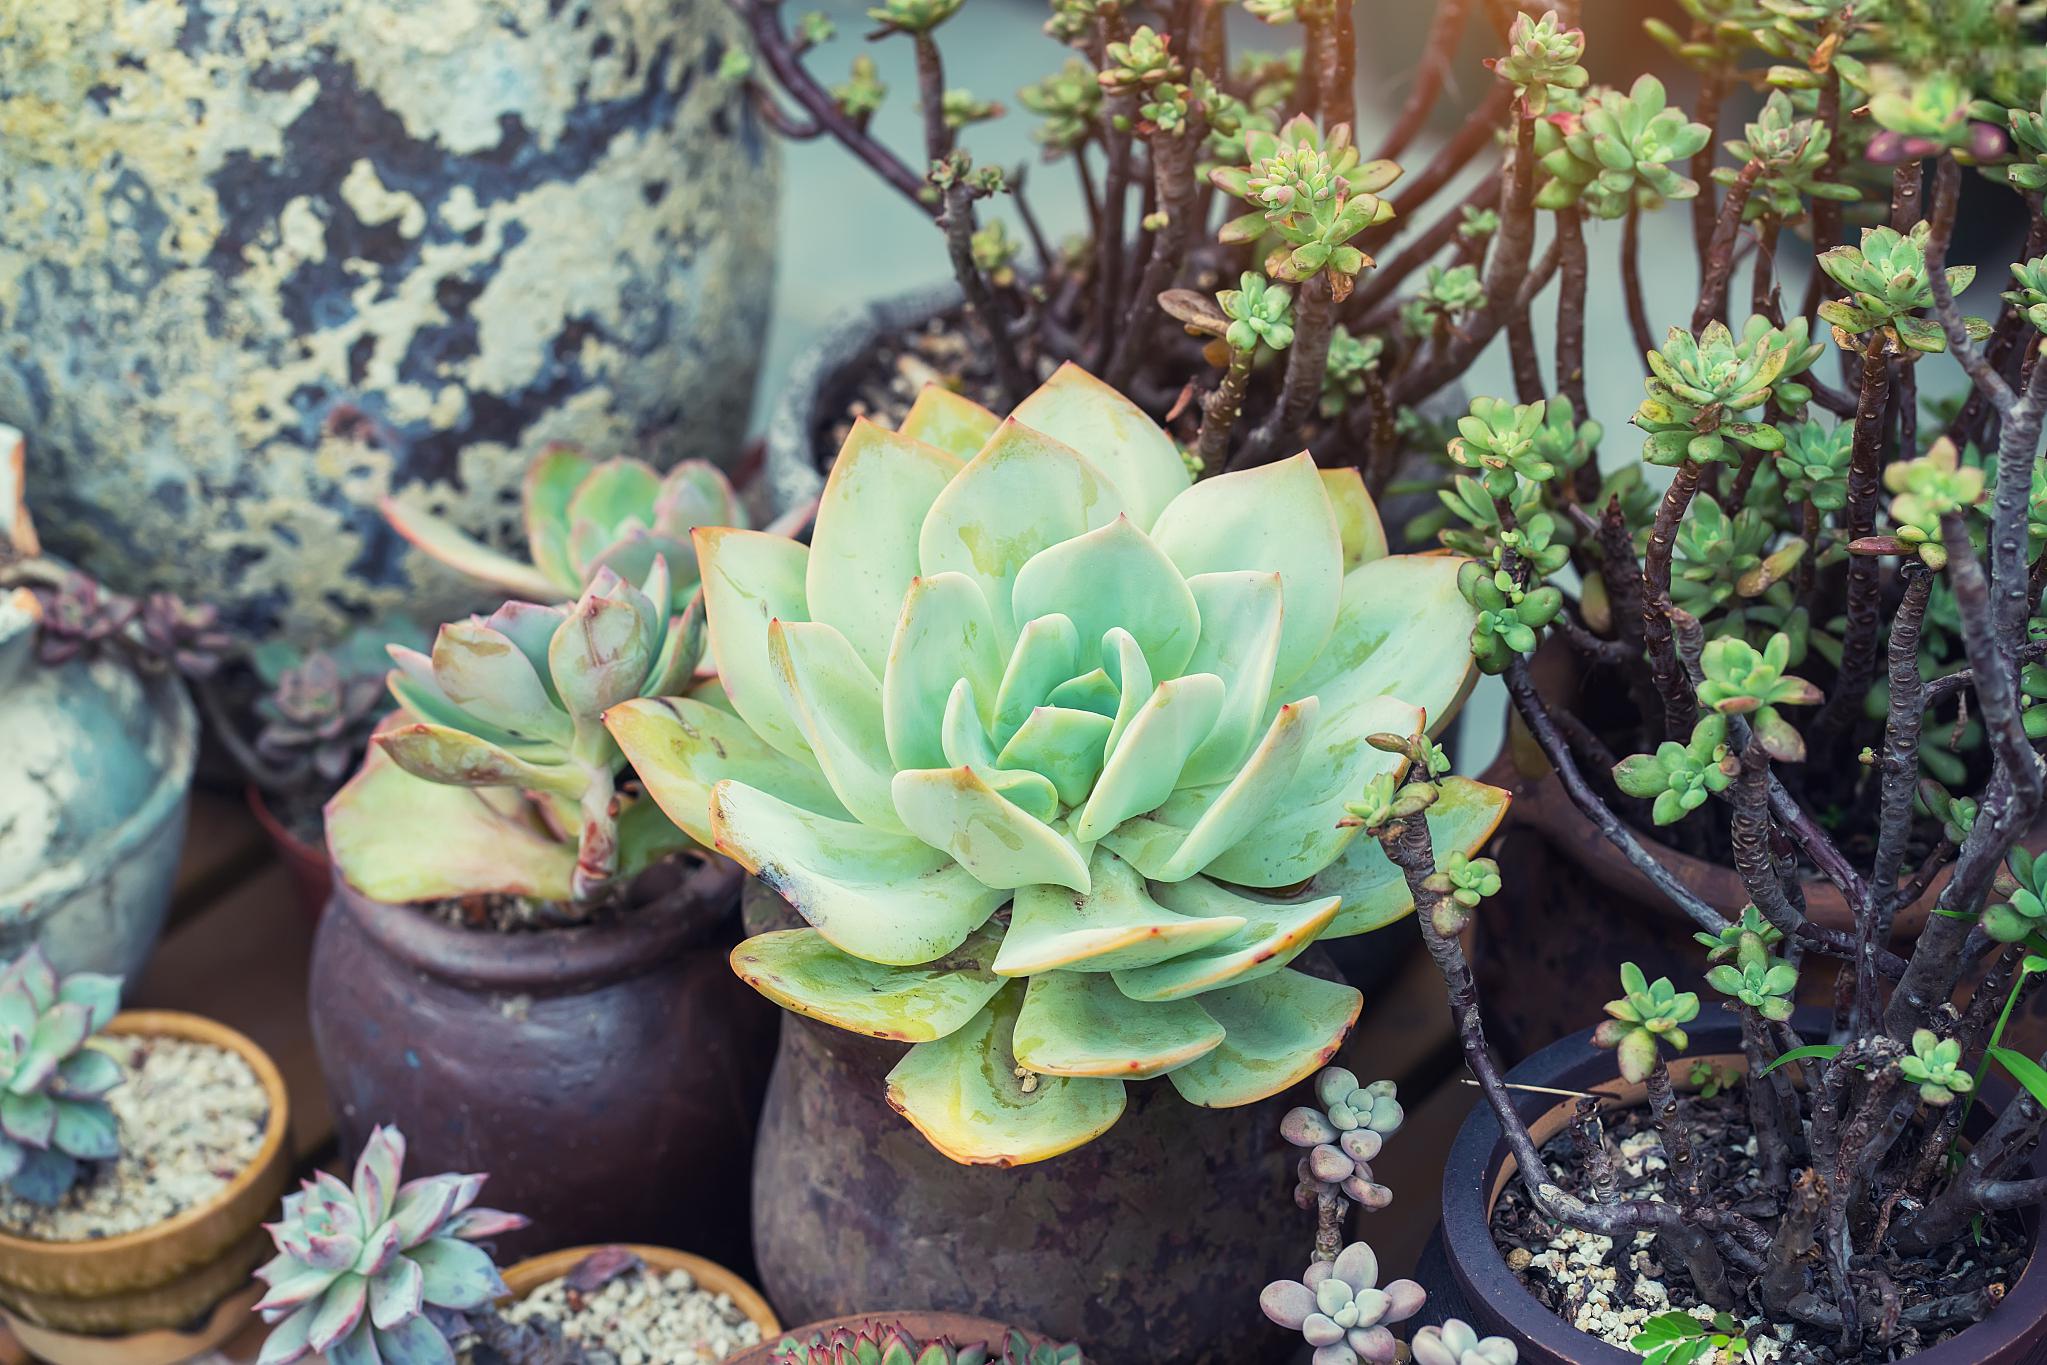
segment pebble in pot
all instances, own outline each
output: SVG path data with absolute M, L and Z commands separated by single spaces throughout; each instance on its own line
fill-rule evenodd
M 755 1290 L 721 1266 L 660 1247 L 614 1245 L 557 1252 L 513 1267 L 506 1280 L 519 1299 L 502 1310 L 511 1324 L 542 1326 L 572 1347 L 627 1365 L 711 1365 L 756 1347 L 779 1327 L 774 1315 Z

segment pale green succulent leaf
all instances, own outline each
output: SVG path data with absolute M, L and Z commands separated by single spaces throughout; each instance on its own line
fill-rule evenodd
M 1143 877 L 1117 855 L 1098 845 L 1090 861 L 1093 890 L 1079 896 L 1050 885 L 1020 887 L 1012 906 L 1010 926 L 994 967 L 1003 976 L 1027 976 L 1063 968 L 1102 972 L 1148 966 L 1218 942 L 1244 926 L 1242 917 L 1181 915 L 1155 901 Z
M 1310 698 L 1281 707 L 1265 736 L 1234 777 L 1210 800 L 1183 842 L 1156 872 L 1145 873 L 1171 883 L 1190 877 L 1261 828 L 1266 828 L 1277 803 L 1287 800 L 1317 732 L 1318 700 Z
M 1040 1074 L 1137 1080 L 1157 1077 L 1193 1060 L 1223 1043 L 1224 1031 L 1196 1002 L 1184 1000 L 1148 1004 L 1127 997 L 1106 974 L 1054 970 L 1030 978 L 1014 1030 L 1013 1045 L 1018 1064 Z
M 1478 614 L 1457 588 L 1458 570 L 1465 561 L 1453 555 L 1396 555 L 1367 563 L 1345 576 L 1336 627 L 1310 670 L 1280 692 L 1280 701 L 1318 694 L 1324 707 L 1324 726 L 1332 725 L 1335 715 L 1364 698 L 1394 695 L 1424 711 L 1430 734 L 1439 734 L 1456 713 L 1477 675 L 1469 641 Z
M 1025 622 L 1004 667 L 995 697 L 993 734 L 996 745 L 1004 745 L 1055 686 L 1077 675 L 1080 646 L 1079 635 L 1069 617 L 1050 613 Z
M 1304 453 L 1292 458 L 1203 480 L 1174 501 L 1160 517 L 1152 537 L 1186 576 L 1246 569 L 1281 574 L 1283 610 L 1275 682 L 1282 685 L 1301 674 L 1322 650 L 1336 621 L 1343 584 L 1343 545 L 1336 512 L 1311 457 Z
M 768 883 L 837 948 L 885 966 L 928 963 L 955 950 L 1008 899 L 1008 892 L 984 886 L 945 854 L 913 836 L 887 832 L 817 814 L 731 779 L 713 788 L 712 827 L 716 846 Z
M 410 773 L 427 780 L 468 787 L 509 787 L 542 791 L 577 800 L 589 786 L 590 774 L 584 767 L 565 763 L 536 763 L 463 730 L 426 722 L 417 722 L 390 729 L 379 735 L 375 743 Z
M 444 697 L 467 713 L 516 737 L 566 746 L 573 740 L 573 727 L 530 660 L 517 643 L 480 620 L 472 619 L 444 624 L 436 635 L 431 656 L 434 675 Z
M 1022 623 L 1055 613 L 1070 619 L 1077 634 L 1078 659 L 1066 678 L 1099 666 L 1104 632 L 1119 625 L 1137 640 L 1155 677 L 1177 677 L 1193 652 L 1201 624 L 1194 599 L 1176 565 L 1126 516 L 1120 516 L 1106 526 L 1045 549 L 1032 557 L 1017 574 L 1012 599 L 1014 618 Z
M 1075 823 L 1075 836 L 1084 843 L 1095 842 L 1129 817 L 1154 809 L 1169 797 L 1187 759 L 1210 730 L 1220 711 L 1224 690 L 1222 680 L 1211 674 L 1192 674 L 1160 684 L 1114 740 L 1101 775 Z
M 1002 991 L 968 1023 L 942 1039 L 914 1046 L 887 1076 L 887 1098 L 941 1153 L 962 1164 L 1009 1166 L 1042 1161 L 1078 1147 L 1103 1133 L 1121 1117 L 1126 1101 L 1122 1082 L 1110 1079 L 1042 1076 L 1026 1089 L 1012 1051 L 1012 1035 L 1025 989 L 1019 982 Z
M 1113 754 L 1126 731 L 1153 694 L 1153 678 L 1143 652 L 1133 637 L 1118 626 L 1108 631 L 1104 641 L 1104 672 L 1117 690 L 1117 703 L 1107 744 L 1108 753 Z
M 1273 572 L 1239 571 L 1197 575 L 1186 582 L 1200 613 L 1201 633 L 1185 671 L 1219 676 L 1226 685 L 1223 706 L 1207 737 L 1199 744 L 1179 777 L 1179 785 L 1196 786 L 1225 780 L 1240 767 L 1266 721 L 1282 626 L 1280 575 Z
M 1001 649 L 1006 652 L 1015 639 L 1018 626 L 1011 609 L 1013 583 L 1022 568 L 1039 551 L 1110 523 L 1124 510 L 1115 488 L 1103 473 L 1068 446 L 1011 418 L 1004 421 L 990 440 L 939 495 L 920 529 L 919 556 L 923 574 L 959 571 L 976 580 L 996 621 Z
M 801 729 L 818 766 L 840 802 L 860 823 L 889 832 L 907 832 L 896 812 L 891 787 L 895 769 L 885 740 L 880 685 L 845 635 L 829 625 L 813 622 L 774 622 L 769 630 L 769 655 L 789 713 Z
M 1007 890 L 1043 883 L 1085 891 L 1089 885 L 1086 859 L 1069 838 L 1007 799 L 969 766 L 950 768 L 897 772 L 892 788 L 896 809 L 907 829 L 934 849 L 942 850 L 986 887 Z
M 1049 705 L 1035 708 L 1002 749 L 995 762 L 1003 769 L 1024 769 L 1044 776 L 1053 786 L 1060 802 L 1071 807 L 1085 801 L 1102 769 L 1112 719 L 1092 711 Z
M 1333 1057 L 1359 1014 L 1363 996 L 1354 988 L 1288 969 L 1233 987 L 1203 994 L 1200 1004 L 1227 1031 L 1223 1044 L 1203 1057 L 1168 1074 L 1168 1078 L 1185 1100 L 1204 1107 L 1221 1108 L 1245 1105 L 1275 1095 L 1306 1079 Z
M 585 527 L 595 528 L 601 545 L 612 539 L 619 528 L 648 515 L 661 490 L 659 474 L 639 460 L 620 457 L 600 462 L 582 478 L 563 511 L 571 532 L 571 548 L 578 531 Z
M 1058 791 L 1049 778 L 1028 769 L 997 769 L 997 756 L 979 717 L 971 683 L 961 678 L 948 702 L 944 723 L 944 745 L 947 764 L 971 769 L 989 788 L 1037 822 L 1049 822 L 1057 815 L 1060 802 Z
M 1123 506 L 1140 529 L 1149 531 L 1168 504 L 1190 486 L 1188 468 L 1169 436 L 1125 395 L 1068 361 L 1013 411 L 1012 418 L 1083 453 L 1106 475 L 1120 495 Z
M 781 752 L 807 762 L 812 758 L 800 726 L 790 715 L 767 651 L 769 625 L 774 621 L 809 621 L 805 587 L 808 547 L 787 537 L 729 528 L 699 528 L 694 537 L 705 597 L 710 654 L 736 711 L 756 733 Z
M 1149 967 L 1116 971 L 1113 978 L 1121 991 L 1135 1000 L 1168 1001 L 1247 983 L 1283 969 L 1321 935 L 1337 914 L 1341 899 L 1332 895 L 1295 902 L 1277 902 L 1240 893 L 1198 875 L 1180 882 L 1155 886 L 1154 895 L 1160 904 L 1185 915 L 1239 917 L 1245 921 L 1241 929 L 1210 946 Z
M 388 691 L 409 717 L 446 727 L 465 730 L 483 740 L 520 753 L 554 753 L 554 746 L 534 743 L 489 724 L 456 704 L 447 696 L 434 676 L 431 660 L 427 655 L 403 646 L 391 645 L 386 648 L 395 666 L 386 679 Z
M 380 902 L 413 902 L 492 892 L 556 901 L 569 899 L 576 845 L 555 839 L 538 827 L 515 793 L 445 785 L 410 774 L 373 744 L 362 767 L 325 807 L 327 846 L 341 875 L 354 889 Z
M 574 587 L 557 581 L 539 569 L 482 543 L 451 523 L 389 495 L 379 503 L 383 515 L 399 535 L 423 553 L 460 574 L 503 591 L 510 596 L 548 601 L 557 600 Z
M 582 586 L 568 546 L 571 501 L 592 470 L 593 462 L 583 453 L 571 447 L 558 445 L 547 448 L 528 467 L 522 485 L 529 553 L 536 567 L 555 584 L 548 600 L 574 596 Z
M 819 770 L 771 748 L 730 711 L 694 698 L 638 698 L 610 709 L 605 718 L 607 728 L 649 794 L 671 821 L 707 847 L 713 844 L 710 816 L 711 789 L 720 781 L 730 777 L 824 816 L 851 818 Z
M 926 383 L 898 428 L 902 435 L 926 443 L 963 461 L 972 458 L 984 445 L 1000 424 L 1000 418 L 981 405 L 936 383 Z
M 1317 875 L 1307 890 L 1308 895 L 1335 894 L 1342 900 L 1340 911 L 1323 937 L 1338 938 L 1372 931 L 1403 918 L 1415 908 L 1404 876 L 1375 838 L 1360 838 L 1349 844 L 1341 858 Z M 1508 791 L 1453 775 L 1436 781 L 1438 796 L 1425 815 L 1438 860 L 1447 859 L 1453 851 L 1473 856 L 1492 837 L 1512 800 Z
M 1202 868 L 1208 875 L 1249 887 L 1291 886 L 1314 876 L 1335 861 L 1359 831 L 1344 824 L 1345 807 L 1375 776 L 1400 769 L 1402 758 L 1370 746 L 1368 736 L 1379 733 L 1419 736 L 1424 719 L 1419 708 L 1393 697 L 1377 697 L 1334 710 L 1325 699 L 1316 735 L 1290 785 L 1273 806 L 1269 818 Z M 1169 824 L 1192 824 L 1193 793 L 1180 793 L 1158 813 Z
M 802 928 L 756 935 L 735 948 L 730 959 L 737 974 L 761 994 L 800 1015 L 868 1036 L 913 1043 L 928 1042 L 951 1034 L 978 1014 L 1005 983 L 989 969 L 1000 937 L 990 929 L 979 929 L 954 950 L 930 963 L 907 967 L 878 964 L 839 950 L 814 929 Z
M 1346 573 L 1366 562 L 1385 557 L 1389 551 L 1389 543 L 1376 504 L 1364 483 L 1362 473 L 1353 466 L 1319 471 L 1337 520 L 1343 552 L 1343 568 Z
M 857 417 L 832 466 L 813 529 L 806 573 L 806 600 L 810 619 L 836 626 L 871 670 L 883 671 L 902 609 L 905 588 L 919 572 L 917 533 L 934 501 L 961 467 L 957 458 Z
M 971 684 L 978 699 L 995 699 L 1004 668 L 992 616 L 978 584 L 964 573 L 941 573 L 913 580 L 904 601 L 882 681 L 882 703 L 885 737 L 892 760 L 900 770 L 945 766 L 941 732 L 942 715 L 955 684 L 963 679 Z

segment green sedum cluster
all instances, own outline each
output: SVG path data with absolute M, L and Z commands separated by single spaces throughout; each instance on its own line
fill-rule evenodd
M 1705 147 L 1713 135 L 1706 125 L 1689 121 L 1683 111 L 1668 104 L 1665 88 L 1653 75 L 1640 76 L 1626 95 L 1606 89 L 1587 96 L 1582 114 L 1562 123 L 1546 120 L 1536 125 L 1536 149 L 1542 169 L 1550 178 L 1534 199 L 1537 208 L 1558 209 L 1578 206 L 1597 219 L 1618 219 L 1639 202 L 1693 199 L 1699 185 L 1673 169 L 1669 163 L 1686 161 Z
M 1681 1053 L 1689 1045 L 1684 1026 L 1697 1017 L 1700 1003 L 1695 992 L 1678 992 L 1667 976 L 1650 983 L 1638 966 L 1630 961 L 1621 967 L 1622 996 L 1603 1006 L 1609 1017 L 1598 1025 L 1591 1038 L 1596 1046 L 1614 1050 L 1620 1074 L 1630 1083 L 1641 1083 L 1661 1064 L 1659 1046 Z
M 771 1357 L 772 1365 L 1085 1365 L 1078 1345 L 1031 1344 L 1022 1333 L 1012 1330 L 1003 1341 L 964 1347 L 943 1339 L 922 1344 L 899 1325 L 877 1321 L 850 1328 L 843 1327 L 803 1340 L 787 1336 L 776 1346 Z
M 677 826 L 757 872 L 808 924 L 751 938 L 732 955 L 740 976 L 789 1009 L 856 1032 L 915 1044 L 888 1078 L 888 1098 L 938 1149 L 965 1163 L 1014 1164 L 1055 1156 L 1104 1132 L 1125 1107 L 1124 1082 L 1163 1075 L 1193 1104 L 1232 1107 L 1274 1095 L 1312 1072 L 1357 1016 L 1358 992 L 1288 966 L 1315 939 L 1377 929 L 1413 908 L 1399 870 L 1345 818 L 1346 801 L 1409 759 L 1367 742 L 1382 731 L 1415 738 L 1451 717 L 1473 678 L 1456 557 L 1390 555 L 1355 471 L 1318 471 L 1306 455 L 1193 484 L 1173 442 L 1121 394 L 1068 365 L 1002 420 L 959 397 L 928 389 L 897 432 L 858 422 L 834 463 L 810 543 L 729 528 L 698 531 L 709 644 L 723 696 L 647 698 L 612 705 L 605 722 L 639 779 Z M 1431 812 L 1439 848 L 1474 851 L 1503 811 L 1504 794 L 1449 778 Z

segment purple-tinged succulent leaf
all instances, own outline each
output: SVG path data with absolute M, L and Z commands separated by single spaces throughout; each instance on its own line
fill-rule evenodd
M 1383 1287 L 1388 1300 L 1382 1321 L 1393 1323 L 1405 1321 L 1414 1316 L 1426 1304 L 1427 1296 L 1426 1291 L 1417 1281 L 1403 1278 L 1395 1280 Z
M 372 1322 L 379 1330 L 388 1330 L 419 1314 L 424 1306 L 423 1293 L 423 1272 L 415 1262 L 401 1255 L 370 1281 L 369 1304 Z
M 30 1149 L 25 1151 L 23 1163 L 9 1181 L 9 1189 L 29 1202 L 46 1207 L 56 1204 L 77 1180 L 78 1163 L 70 1157 L 55 1151 Z
M 80 1160 L 99 1161 L 111 1160 L 120 1153 L 119 1129 L 110 1107 L 102 1101 L 55 1100 L 56 1118 L 53 1141 L 58 1150 Z
M 60 1063 L 51 1091 L 64 1098 L 84 1101 L 99 1099 L 124 1081 L 124 1073 L 119 1063 L 107 1053 L 89 1048 L 81 1050 Z
M 62 1061 L 80 1048 L 91 1033 L 91 1013 L 87 1006 L 77 1003 L 63 1002 L 54 1005 L 41 1016 L 26 1048 L 19 1057 L 6 1089 L 12 1094 L 25 1095 L 40 1091 L 54 1074 Z
M 360 1275 L 345 1273 L 336 1277 L 324 1293 L 308 1335 L 309 1344 L 315 1352 L 326 1354 L 337 1343 L 347 1338 L 365 1323 L 367 1312 L 367 1283 Z
M 1364 1163 L 1376 1158 L 1382 1149 L 1384 1140 L 1382 1133 L 1370 1127 L 1363 1127 L 1342 1133 L 1338 1143 L 1343 1152 L 1355 1162 Z
M 57 1000 L 58 977 L 40 945 L 36 944 L 0 972 L 0 990 L 17 983 L 26 991 L 38 1015 L 48 1010 Z
M 522 1229 L 530 1225 L 530 1220 L 523 1215 L 485 1208 L 471 1208 L 449 1220 L 446 1225 L 446 1234 L 470 1241 L 481 1241 Z
M 1326 1183 L 1337 1183 L 1350 1177 L 1355 1169 L 1355 1162 L 1338 1147 L 1326 1144 L 1312 1148 L 1307 1159 L 1311 1177 Z
M 84 1006 L 88 1013 L 88 1033 L 96 1033 L 107 1025 L 118 1011 L 123 980 L 120 976 L 80 972 L 65 978 L 58 987 L 58 1001 Z
M 364 1244 L 353 1268 L 357 1273 L 373 1278 L 382 1273 L 399 1256 L 401 1234 L 394 1223 L 384 1223 Z
M 0 1129 L 10 1138 L 31 1148 L 46 1149 L 54 1135 L 56 1120 L 55 1102 L 44 1094 L 0 1094 Z
M 380 1365 L 380 1355 L 375 1345 L 374 1332 L 367 1320 L 358 1322 L 354 1330 L 324 1352 L 324 1365 Z
M 472 1244 L 451 1238 L 440 1237 L 421 1244 L 407 1253 L 423 1272 L 422 1296 L 426 1303 L 445 1308 L 468 1309 L 481 1307 L 507 1291 L 488 1254 Z
M 614 1245 L 599 1248 L 578 1262 L 563 1279 L 568 1287 L 584 1294 L 594 1293 L 612 1280 L 639 1268 L 642 1263 L 638 1255 L 626 1247 Z
M 311 1349 L 307 1340 L 317 1308 L 305 1307 L 278 1322 L 269 1331 L 256 1365 L 288 1365 L 309 1355 Z
M 1307 1107 L 1295 1107 L 1282 1118 L 1280 1130 L 1283 1137 L 1290 1144 L 1301 1147 L 1310 1147 L 1335 1141 L 1339 1134 L 1323 1113 Z
M 20 1170 L 26 1159 L 28 1149 L 0 1135 L 0 1182 L 9 1181 Z
M 360 1261 L 363 1251 L 363 1239 L 349 1234 L 312 1232 L 307 1239 L 305 1261 L 316 1269 L 344 1272 L 353 1270 Z
M 1368 1328 L 1354 1328 L 1346 1335 L 1346 1343 L 1356 1354 L 1359 1359 L 1372 1365 L 1393 1365 L 1397 1358 L 1397 1345 L 1393 1334 L 1385 1326 L 1375 1325 Z
M 356 1203 L 353 1191 L 337 1177 L 327 1171 L 317 1171 L 307 1191 L 305 1209 L 309 1221 L 317 1232 L 341 1234 L 359 1239 L 371 1230 L 365 1226 L 362 1214 Z
M 455 1209 L 461 1186 L 460 1177 L 445 1175 L 408 1181 L 398 1191 L 390 1220 L 400 1228 L 401 1248 L 410 1249 L 437 1235 Z
M 1302 1325 L 1302 1334 L 1309 1345 L 1319 1347 L 1331 1346 L 1343 1341 L 1346 1334 L 1344 1329 L 1328 1316 L 1318 1311 L 1309 1315 Z
M 1376 1254 L 1367 1242 L 1351 1242 L 1337 1256 L 1332 1267 L 1334 1277 L 1341 1280 L 1355 1292 L 1376 1287 L 1379 1271 Z
M 390 1218 L 397 1194 L 405 1151 L 404 1137 L 394 1128 L 380 1125 L 374 1129 L 357 1161 L 354 1171 L 353 1191 L 365 1222 L 372 1225 L 382 1224 Z
M 1358 1365 L 1359 1359 L 1355 1352 L 1351 1350 L 1347 1343 L 1337 1342 L 1317 1349 L 1313 1355 L 1311 1365 Z
M 456 1358 L 448 1339 L 436 1325 L 423 1316 L 414 1316 L 389 1329 L 375 1330 L 375 1344 L 383 1365 L 454 1365 Z
M 256 1277 L 270 1285 L 270 1291 L 255 1305 L 255 1310 L 272 1321 L 317 1299 L 344 1272 L 322 1270 L 305 1264 L 286 1252 L 275 1258 L 256 1272 Z
M 483 1174 L 455 1175 L 456 1187 L 456 1194 L 451 1210 L 451 1215 L 460 1213 L 469 1209 L 480 1195 L 487 1181 L 487 1176 Z
M 1280 1280 L 1267 1285 L 1260 1295 L 1260 1305 L 1266 1316 L 1277 1325 L 1292 1330 L 1300 1330 L 1310 1316 L 1318 1311 L 1314 1291 L 1298 1281 Z

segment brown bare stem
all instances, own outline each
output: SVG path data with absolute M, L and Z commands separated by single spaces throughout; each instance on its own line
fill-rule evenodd
M 1729 281 L 1732 276 L 1735 244 L 1745 206 L 1764 167 L 1763 161 L 1752 159 L 1742 167 L 1721 203 L 1720 210 L 1703 258 L 1703 281 L 1691 322 L 1691 329 L 1696 335 L 1712 320 L 1725 314 Z
M 1688 458 L 1681 463 L 1654 516 L 1644 558 L 1643 577 L 1643 638 L 1653 684 L 1662 703 L 1665 737 L 1681 742 L 1688 736 L 1696 718 L 1696 701 L 1677 655 L 1672 623 L 1671 580 L 1676 531 L 1698 489 L 1703 469 Z

